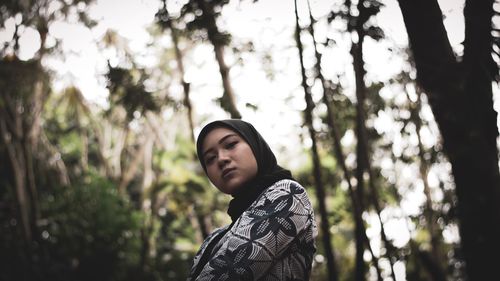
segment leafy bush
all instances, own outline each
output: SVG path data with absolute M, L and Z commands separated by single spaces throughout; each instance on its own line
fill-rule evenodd
M 82 182 L 70 187 L 58 187 L 40 197 L 42 218 L 39 222 L 39 241 L 35 241 L 28 247 L 31 257 L 26 259 L 22 252 L 26 250 L 18 243 L 14 243 L 14 247 L 3 247 L 9 250 L 0 255 L 2 260 L 15 259 L 8 262 L 16 266 L 6 269 L 0 276 L 0 280 L 51 280 L 80 281 L 89 280 L 95 281 L 102 280 L 135 280 L 134 276 L 139 275 L 141 214 L 133 209 L 130 203 L 117 193 L 116 189 L 111 182 L 97 177 L 90 177 L 87 183 Z M 23 273 L 22 268 L 27 265 L 31 268 Z M 11 233 L 15 233 L 15 226 L 10 226 Z M 13 225 L 3 223 L 3 226 Z M 10 235 L 11 240 L 16 236 Z M 5 226 L 3 230 L 9 230 Z

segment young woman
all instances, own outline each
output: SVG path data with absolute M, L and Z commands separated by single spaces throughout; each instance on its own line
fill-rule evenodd
M 197 140 L 197 152 L 199 160 L 209 179 L 220 191 L 234 196 L 227 209 L 232 221 L 230 225 L 215 230 L 203 243 L 195 258 L 188 280 L 308 280 L 311 269 L 312 259 L 316 249 L 314 241 L 317 233 L 312 206 L 303 187 L 293 179 L 291 173 L 278 165 L 275 156 L 266 142 L 251 124 L 240 120 L 221 120 L 210 123 L 203 128 Z

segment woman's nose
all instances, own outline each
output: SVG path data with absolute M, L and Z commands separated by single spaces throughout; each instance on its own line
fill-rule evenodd
M 221 151 L 223 152 L 219 152 L 218 159 L 218 163 L 220 167 L 222 167 L 226 165 L 230 160 L 228 153 Z

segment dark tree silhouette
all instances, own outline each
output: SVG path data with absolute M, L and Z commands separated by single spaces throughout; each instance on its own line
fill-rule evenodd
M 313 126 L 313 116 L 312 112 L 315 106 L 312 97 L 311 87 L 308 85 L 306 71 L 304 64 L 304 48 L 300 37 L 301 33 L 301 28 L 299 24 L 299 19 L 297 7 L 297 0 L 295 0 L 295 22 L 296 26 L 295 33 L 295 39 L 299 53 L 300 65 L 302 81 L 302 86 L 306 103 L 306 108 L 304 112 L 304 118 L 312 143 L 311 151 L 313 163 L 313 170 L 315 182 L 315 189 L 321 218 L 320 221 L 320 228 L 322 232 L 322 238 L 327 264 L 328 280 L 333 281 L 339 281 L 339 270 L 335 260 L 335 256 L 331 237 L 325 200 L 326 199 L 322 178 L 321 167 L 321 161 L 318 154 L 316 133 Z
M 498 259 L 493 258 L 500 252 L 500 180 L 497 145 L 498 129 L 496 124 L 497 114 L 493 109 L 492 92 L 492 82 L 498 75 L 498 68 L 491 55 L 493 50 L 492 21 L 494 0 L 476 1 L 467 1 L 464 11 L 465 23 L 464 58 L 457 57 L 453 52 L 444 27 L 442 13 L 436 0 L 423 0 L 419 1 L 399 0 L 417 70 L 418 81 L 428 96 L 430 104 L 443 137 L 443 148 L 452 165 L 452 172 L 455 180 L 458 203 L 458 214 L 461 240 L 466 266 L 466 272 L 470 280 L 487 280 L 498 275 Z
M 363 256 L 365 248 L 364 244 L 372 255 L 373 265 L 376 269 L 378 281 L 383 280 L 380 267 L 378 263 L 378 258 L 374 253 L 366 233 L 366 228 L 362 216 L 364 209 L 359 199 L 351 182 L 351 176 L 349 171 L 345 162 L 345 157 L 340 140 L 340 135 L 336 118 L 335 119 L 333 100 L 333 92 L 338 90 L 338 86 L 331 81 L 326 79 L 323 75 L 321 66 L 322 64 L 322 56 L 318 49 L 314 29 L 316 21 L 312 15 L 310 4 L 309 7 L 309 12 L 310 24 L 308 30 L 312 38 L 315 52 L 315 57 L 316 61 L 314 65 L 316 77 L 321 83 L 323 92 L 322 101 L 326 106 L 327 110 L 326 124 L 328 125 L 331 138 L 333 142 L 334 155 L 341 168 L 346 183 L 347 183 L 353 211 L 353 218 L 355 222 L 356 263 L 355 270 L 355 276 L 356 280 L 365 280 L 366 270 L 365 262 Z
M 220 30 L 219 29 L 216 21 L 223 6 L 230 2 L 226 0 L 206 1 L 208 0 L 189 0 L 183 7 L 181 11 L 181 16 L 186 18 L 186 15 L 194 15 L 194 19 L 186 23 L 188 29 L 194 31 L 201 31 L 205 34 L 199 34 L 203 37 L 207 38 L 213 46 L 216 60 L 218 64 L 223 86 L 223 95 L 219 100 L 221 107 L 230 114 L 232 118 L 240 119 L 241 115 L 236 106 L 235 96 L 229 75 L 230 69 L 225 60 L 225 46 L 229 44 L 231 38 L 229 34 Z

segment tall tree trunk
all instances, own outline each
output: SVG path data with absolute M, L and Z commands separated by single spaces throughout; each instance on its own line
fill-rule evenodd
M 157 141 L 161 144 L 162 149 L 166 150 L 170 149 L 167 138 L 165 136 L 165 132 L 162 128 L 161 125 L 157 119 L 157 116 L 151 112 L 146 112 L 145 115 L 147 123 L 152 129 Z
M 183 87 L 184 97 L 184 101 L 183 103 L 187 110 L 187 116 L 190 128 L 190 136 L 193 143 L 195 142 L 194 131 L 193 113 L 193 109 L 192 104 L 190 100 L 190 84 L 185 79 L 185 72 L 183 60 L 183 55 L 180 49 L 179 44 L 179 39 L 178 32 L 177 28 L 173 26 L 172 20 L 168 20 L 167 23 L 170 30 L 175 52 L 176 59 L 179 70 L 181 81 Z
M 136 149 L 132 156 L 130 163 L 125 170 L 121 176 L 120 182 L 118 188 L 118 192 L 122 194 L 126 192 L 127 187 L 132 180 L 136 173 L 142 160 L 144 162 L 146 148 L 147 148 L 148 141 L 152 136 L 152 132 L 151 128 L 146 128 L 146 132 L 144 133 L 144 137 L 139 145 L 139 148 Z
M 498 162 L 496 113 L 493 108 L 491 81 L 495 75 L 492 70 L 493 61 L 491 56 L 492 44 L 492 31 L 493 0 L 483 1 L 466 1 L 465 13 L 465 38 L 463 63 L 458 63 L 450 44 L 442 20 L 442 13 L 436 0 L 423 0 L 419 1 L 399 0 L 411 47 L 415 59 L 418 80 L 428 96 L 430 104 L 443 137 L 443 147 L 452 165 L 452 172 L 454 176 L 458 201 L 458 213 L 462 247 L 466 264 L 466 272 L 470 280 L 487 280 L 497 275 L 497 260 L 493 258 L 500 252 L 500 190 L 500 176 Z
M 11 141 L 13 136 L 8 131 L 5 116 L 5 114 L 1 114 L 3 115 L 0 121 L 0 127 L 2 135 L 2 140 L 6 148 L 14 176 L 15 191 L 17 200 L 17 207 L 19 211 L 19 215 L 21 222 L 22 229 L 21 233 L 23 233 L 25 241 L 31 241 L 32 235 L 31 222 L 31 210 L 28 195 L 25 188 L 24 158 L 17 153 L 21 150 L 16 148 L 16 144 Z
M 230 69 L 227 65 L 224 58 L 224 44 L 221 39 L 221 34 L 216 24 L 213 5 L 210 1 L 204 0 L 196 0 L 205 17 L 207 23 L 206 28 L 208 34 L 208 38 L 214 47 L 215 57 L 219 66 L 219 70 L 220 72 L 224 91 L 221 100 L 221 107 L 231 114 L 231 118 L 240 119 L 241 115 L 237 108 L 235 101 L 234 92 L 230 80 L 229 73 Z
M 82 149 L 80 157 L 81 166 L 82 170 L 82 174 L 88 171 L 88 132 L 82 126 L 81 121 L 80 112 L 78 108 L 80 106 L 84 107 L 83 102 L 83 96 L 81 96 L 82 100 L 81 99 L 82 104 L 75 104 L 71 105 L 77 107 L 76 109 L 75 107 L 75 120 L 78 133 L 81 137 L 81 141 Z M 84 110 L 81 111 L 84 112 Z
M 199 211 L 194 206 L 192 211 L 194 214 L 190 217 L 190 221 L 195 229 L 199 230 L 196 237 L 199 237 L 200 243 L 210 234 L 210 226 L 206 222 L 206 217 Z M 169 149 L 168 141 L 165 138 L 162 132 L 162 130 L 154 114 L 147 112 L 146 115 L 147 121 L 153 132 L 156 138 L 162 145 L 164 149 Z M 193 160 L 197 157 L 192 154 Z
M 157 14 L 157 16 L 162 25 L 170 30 L 178 68 L 184 93 L 184 105 L 187 110 L 187 119 L 190 127 L 189 134 L 193 146 L 195 145 L 193 111 L 192 104 L 190 98 L 190 84 L 185 79 L 185 73 L 182 53 L 179 46 L 179 37 L 178 30 L 175 26 L 175 21 L 171 18 L 167 9 L 166 0 L 163 0 L 163 5 Z M 195 215 L 189 215 L 190 221 L 195 229 L 200 230 L 196 237 L 204 240 L 210 234 L 210 228 L 206 222 L 206 215 L 201 212 L 193 203 L 193 207 L 192 211 Z M 196 2 L 200 7 L 206 18 L 207 17 L 212 17 L 213 21 L 209 19 L 210 25 L 213 24 L 216 29 L 213 11 L 213 7 L 201 0 Z M 196 161 L 197 157 L 193 151 L 191 158 L 192 161 Z M 215 48 L 215 41 L 211 40 L 211 41 Z M 204 172 L 196 170 L 196 173 L 202 173 Z M 226 65 L 222 59 L 223 66 Z M 233 100 L 233 106 L 234 104 L 234 98 Z M 228 73 L 227 66 L 226 69 Z
M 331 105 L 332 102 L 328 96 L 327 91 L 325 91 L 322 99 L 324 104 L 327 106 L 327 123 L 330 129 L 331 136 L 334 142 L 334 151 L 337 162 L 341 167 L 345 180 L 348 186 L 349 194 L 353 210 L 353 218 L 355 222 L 355 226 L 356 248 L 359 252 L 363 247 L 359 245 L 360 242 L 365 244 L 367 248 L 370 252 L 377 275 L 377 280 L 382 281 L 383 280 L 380 267 L 378 262 L 378 258 L 374 253 L 369 240 L 366 234 L 366 229 L 362 217 L 363 210 L 366 209 L 360 203 L 354 190 L 355 190 L 351 182 L 351 176 L 349 171 L 345 162 L 345 157 L 343 152 L 337 127 L 333 115 L 333 109 Z M 356 267 L 357 276 L 360 276 L 362 271 L 360 268 Z
M 143 174 L 142 189 L 141 193 L 144 193 L 150 189 L 152 184 L 155 177 L 155 175 L 153 169 L 153 156 L 154 142 L 154 138 L 151 137 L 146 140 L 144 152 L 143 165 Z M 150 134 L 153 135 L 153 133 Z
M 7 154 L 13 173 L 13 181 L 16 191 L 20 218 L 25 240 L 29 243 L 33 239 L 38 239 L 37 224 L 40 214 L 35 176 L 35 166 L 37 158 L 37 147 L 41 130 L 41 115 L 44 102 L 49 92 L 45 84 L 46 75 L 41 66 L 39 61 L 22 62 L 16 59 L 10 61 L 0 60 L 0 73 L 4 78 L 0 83 L 1 92 L 0 101 L 0 108 L 2 141 L 6 147 Z
M 49 159 L 54 162 L 53 167 L 57 171 L 58 179 L 58 183 L 62 186 L 70 186 L 70 181 L 66 165 L 60 156 L 60 153 L 55 146 L 51 143 L 43 130 L 40 135 L 40 144 L 38 154 L 41 159 Z
M 49 89 L 46 83 L 48 77 L 38 60 L 23 62 L 15 58 L 11 60 L 0 60 L 0 106 L 0 127 L 1 141 L 5 146 L 6 155 L 4 159 L 10 167 L 12 174 L 7 181 L 11 183 L 16 200 L 16 217 L 19 221 L 18 227 L 22 236 L 20 237 L 24 250 L 26 264 L 22 265 L 30 272 L 34 258 L 33 251 L 37 241 L 41 239 L 38 224 L 40 217 L 40 211 L 35 171 L 44 170 L 46 164 L 41 157 L 39 146 L 39 141 L 41 133 L 41 116 L 44 103 L 49 93 Z
M 214 48 L 216 59 L 218 63 L 222 79 L 224 92 L 221 101 L 221 106 L 229 112 L 232 118 L 240 119 L 241 115 L 236 106 L 233 88 L 230 82 L 229 73 L 229 68 L 225 62 L 224 57 L 224 45 L 218 43 L 214 43 Z
M 364 144 L 366 137 L 364 126 L 365 119 L 364 108 L 365 85 L 363 79 L 364 75 L 364 71 L 362 55 L 363 34 L 358 31 L 358 43 L 352 43 L 351 52 L 353 59 L 355 78 L 357 103 L 356 104 L 356 120 L 355 133 L 357 138 L 356 153 L 356 161 L 357 165 L 355 170 L 356 182 L 357 182 L 354 196 L 356 197 L 360 204 L 364 206 L 364 196 L 365 182 L 364 175 L 367 168 L 365 164 L 369 161 L 365 158 L 367 154 Z M 363 256 L 364 248 L 362 245 L 357 244 L 356 251 L 356 264 L 357 270 L 355 279 L 359 281 L 365 280 L 365 274 L 366 270 L 364 264 Z M 356 238 L 360 235 L 358 229 L 356 232 Z M 391 264 L 391 271 L 392 269 L 392 262 Z
M 128 144 L 128 140 L 130 135 L 130 129 L 128 124 L 125 124 L 125 127 L 122 131 L 122 128 L 117 128 L 116 132 L 112 127 L 114 127 L 109 123 L 109 132 L 104 132 L 106 135 L 106 143 L 108 147 L 107 151 L 109 155 L 107 158 L 109 162 L 108 162 L 111 169 L 111 178 L 118 180 L 122 176 L 124 168 L 122 163 L 123 155 Z
M 113 171 L 108 159 L 108 150 L 109 152 L 108 146 L 109 142 L 107 141 L 111 138 L 108 137 L 110 133 L 111 127 L 106 121 L 99 123 L 92 119 L 91 118 L 91 123 L 93 126 L 98 145 L 98 157 L 100 161 L 99 170 L 101 175 L 109 178 L 113 178 Z
M 356 197 L 351 181 L 351 177 L 349 172 L 345 163 L 345 157 L 343 152 L 337 127 L 334 118 L 332 106 L 332 101 L 328 100 L 332 91 L 332 86 L 331 81 L 327 81 L 323 76 L 321 68 L 322 57 L 318 50 L 314 30 L 315 19 L 313 18 L 309 2 L 308 0 L 309 15 L 310 21 L 309 31 L 311 35 L 314 46 L 316 60 L 315 67 L 317 77 L 321 82 L 323 93 L 322 100 L 327 108 L 327 123 L 330 130 L 331 136 L 334 142 L 334 154 L 337 160 L 337 163 L 341 166 L 345 181 L 348 185 L 349 193 L 351 200 L 355 225 L 356 261 L 356 271 L 355 280 L 365 280 L 366 268 L 363 256 L 364 252 L 364 246 L 365 244 L 372 256 L 374 268 L 376 269 L 378 281 L 382 281 L 381 269 L 378 264 L 378 259 L 374 254 L 368 238 L 366 235 L 366 229 L 362 217 L 362 215 L 364 208 Z
M 362 59 L 359 58 L 362 56 L 361 50 L 359 54 L 353 54 L 356 78 L 356 94 L 357 98 L 356 111 L 356 129 L 355 129 L 357 138 L 356 155 L 357 161 L 356 174 L 355 172 L 357 183 L 354 196 L 356 197 L 362 210 L 366 209 L 364 199 L 366 196 L 364 191 L 365 187 L 365 174 L 368 174 L 368 182 L 370 189 L 370 196 L 371 202 L 375 208 L 376 214 L 381 227 L 381 239 L 386 249 L 386 256 L 389 262 L 391 275 L 394 281 L 396 279 L 393 264 L 392 255 L 393 257 L 392 245 L 386 235 L 384 224 L 381 218 L 381 209 L 375 185 L 374 184 L 374 175 L 372 171 L 368 149 L 369 149 L 368 142 L 366 134 L 364 102 L 366 88 L 364 84 L 364 73 L 364 69 Z M 363 261 L 362 253 L 361 256 L 357 256 L 357 263 L 359 267 Z M 361 44 L 352 48 L 354 49 L 361 48 Z M 357 53 L 357 50 L 353 50 L 353 53 Z M 358 246 L 359 251 L 363 249 Z
M 179 47 L 178 30 L 173 26 L 172 21 L 168 21 L 171 32 L 172 40 L 173 40 L 177 63 L 181 77 L 181 82 L 183 86 L 184 96 L 184 105 L 187 110 L 187 117 L 190 128 L 190 138 L 194 146 L 195 145 L 193 112 L 192 104 L 190 98 L 190 84 L 184 79 L 185 75 L 182 52 Z M 219 58 L 216 46 L 214 44 L 214 48 L 216 51 L 216 57 L 220 67 L 222 80 L 223 80 L 224 90 L 228 89 L 231 91 L 229 97 L 231 99 L 230 104 L 232 104 L 230 112 L 232 118 L 241 118 L 241 115 L 237 112 L 231 87 L 228 76 L 229 70 L 225 64 L 223 57 L 223 51 L 222 49 Z M 193 211 L 195 214 L 203 239 L 207 238 L 210 233 L 205 217 L 195 205 Z M 193 161 L 197 161 L 196 155 L 193 155 Z
M 123 169 L 124 163 L 122 163 L 124 151 L 128 144 L 130 133 L 128 121 L 126 121 L 125 111 L 113 110 L 111 118 L 113 120 L 102 120 L 98 121 L 92 118 L 90 120 L 95 132 L 95 136 L 97 139 L 99 150 L 98 156 L 101 162 L 100 170 L 105 173 L 106 177 L 115 181 L 119 182 L 123 173 Z M 148 122 L 150 122 L 149 116 L 149 112 L 146 112 L 145 115 Z
M 89 145 L 88 134 L 87 130 L 80 130 L 81 137 L 82 143 L 81 162 L 82 169 L 85 174 L 88 170 L 88 155 L 89 151 L 88 149 Z
M 325 201 L 325 194 L 322 181 L 321 168 L 321 164 L 317 150 L 316 135 L 313 125 L 313 117 L 312 112 L 314 107 L 314 103 L 312 99 L 311 88 L 308 86 L 306 73 L 304 65 L 303 50 L 303 46 L 300 37 L 301 31 L 297 8 L 297 0 L 295 0 L 295 15 L 296 23 L 295 38 L 299 53 L 302 81 L 302 85 L 305 94 L 306 108 L 304 115 L 305 122 L 308 128 L 308 129 L 312 143 L 311 151 L 312 155 L 315 183 L 315 187 L 321 218 L 320 225 L 322 232 L 323 244 L 327 261 L 328 280 L 333 281 L 339 281 L 339 274 L 335 259 L 334 251 L 331 242 L 331 238 Z
M 150 272 L 149 260 L 150 261 L 151 250 L 154 247 L 151 240 L 154 224 L 154 217 L 156 213 L 155 208 L 156 193 L 150 192 L 154 177 L 154 172 L 152 168 L 152 163 L 154 144 L 154 138 L 150 137 L 146 139 L 144 146 L 143 161 L 143 177 L 141 193 L 141 207 L 143 212 L 147 214 L 143 222 L 140 232 L 141 246 L 140 257 L 140 261 L 139 261 L 141 276 L 147 276 L 145 275 Z M 149 204 L 145 204 L 144 195 L 149 195 L 150 202 Z
M 356 148 L 357 164 L 356 173 L 357 185 L 356 191 L 360 204 L 364 205 L 364 194 L 365 172 L 367 172 L 369 177 L 370 197 L 375 208 L 381 227 L 381 237 L 386 249 L 386 255 L 389 262 L 391 277 L 396 281 L 396 277 L 394 272 L 393 247 L 386 235 L 384 224 L 381 218 L 381 209 L 379 202 L 376 188 L 374 184 L 374 177 L 371 166 L 368 140 L 367 138 L 365 121 L 366 119 L 365 113 L 366 85 L 364 79 L 365 73 L 363 55 L 363 46 L 365 35 L 364 21 L 361 21 L 359 15 L 354 28 L 358 38 L 357 42 L 352 41 L 351 50 L 351 54 L 353 58 L 353 66 L 355 75 L 356 93 L 357 102 L 356 105 L 356 128 L 357 144 Z M 366 9 L 364 0 L 360 0 L 357 5 L 360 16 Z M 362 260 L 362 257 L 357 258 Z

